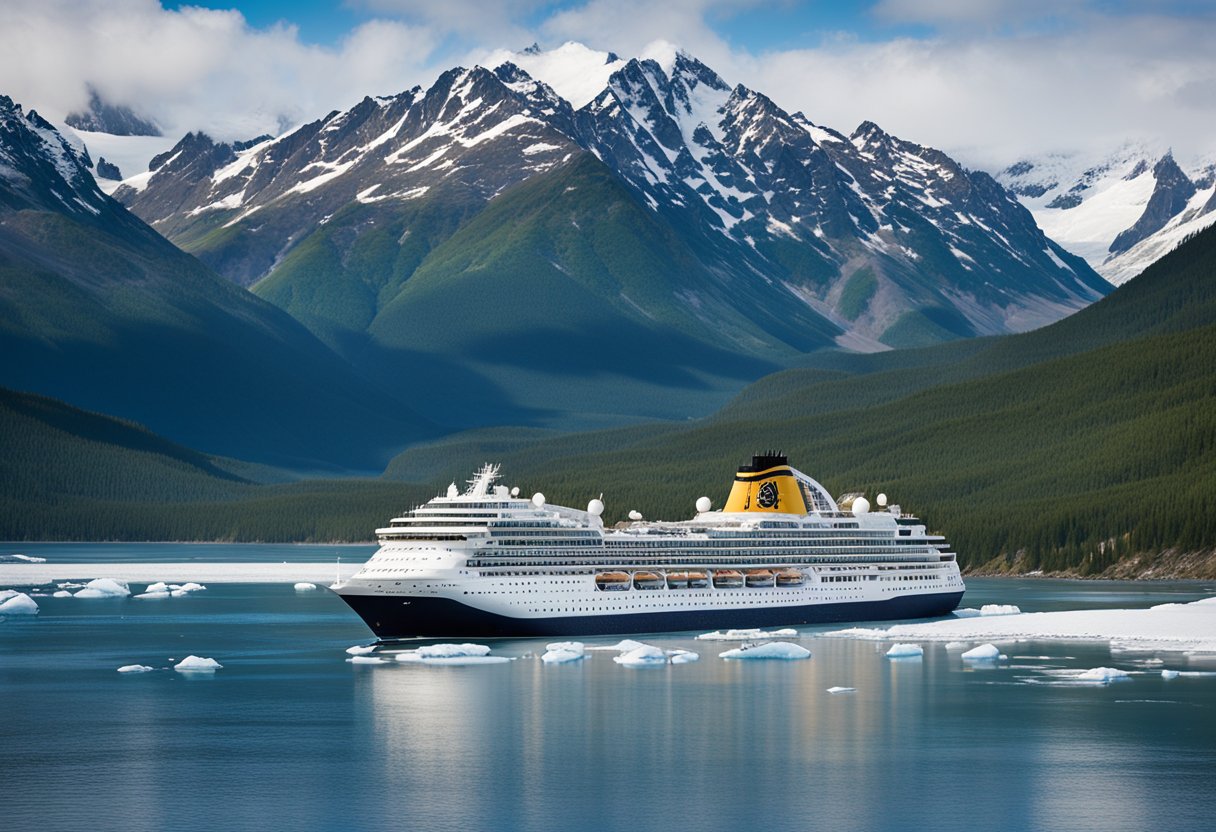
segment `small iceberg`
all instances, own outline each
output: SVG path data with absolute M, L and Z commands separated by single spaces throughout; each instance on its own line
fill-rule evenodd
M 75 593 L 74 597 L 87 599 L 108 598 L 128 597 L 131 593 L 126 582 L 108 578 L 99 578 L 89 582 L 81 589 Z
M 695 636 L 698 640 L 719 641 L 751 641 L 763 639 L 798 637 L 798 630 L 786 628 L 772 631 L 766 631 L 759 629 L 732 629 L 724 631 L 716 631 Z
M 918 658 L 923 656 L 923 649 L 919 644 L 896 643 L 885 653 L 886 657 L 891 659 L 910 658 Z
M 143 673 L 152 671 L 154 668 L 148 666 L 137 664 L 133 664 L 131 665 L 126 665 L 118 668 L 117 672 L 126 674 L 135 673 Z
M 964 618 L 1009 615 L 1021 614 L 1019 606 L 1006 604 L 990 604 L 984 605 L 979 609 L 969 608 L 956 609 L 953 614 L 957 617 Z
M 368 664 L 381 665 L 390 663 L 383 658 L 378 656 L 358 655 L 354 655 L 345 661 L 355 664 Z
M 641 645 L 618 656 L 613 659 L 616 663 L 631 667 L 649 667 L 666 665 L 669 661 L 667 654 L 661 649 L 652 645 L 642 644 Z
M 625 652 L 631 651 L 643 646 L 643 643 L 630 639 L 624 639 L 616 644 L 608 646 L 604 645 L 586 647 L 585 649 L 589 651 L 602 651 Z
M 376 649 L 374 645 L 355 645 L 346 649 L 345 653 L 352 655 L 363 655 L 371 653 Z
M 767 659 L 790 660 L 805 659 L 811 657 L 811 651 L 801 646 L 787 642 L 768 642 L 763 644 L 747 645 L 720 653 L 719 657 L 723 659 Z
M 195 582 L 188 582 L 179 586 L 173 585 L 169 588 L 176 594 L 177 592 L 188 593 L 202 591 L 206 589 L 206 586 Z
M 38 604 L 27 594 L 10 590 L 0 593 L 0 615 L 36 615 L 39 611 Z
M 318 588 L 316 584 L 308 582 L 299 582 L 294 584 L 294 590 L 298 592 L 304 592 L 316 590 Z
M 969 642 L 957 641 L 950 641 L 945 644 L 944 647 L 947 651 L 958 651 L 967 649 Z
M 1079 674 L 1076 678 L 1081 681 L 1108 684 L 1115 681 L 1123 681 L 1130 680 L 1130 674 L 1123 670 L 1114 668 L 1102 667 L 1087 670 Z
M 699 660 L 699 654 L 695 652 L 681 649 L 672 649 L 666 651 L 671 664 L 682 664 L 695 662 Z
M 45 563 L 47 558 L 26 555 L 19 553 L 0 556 L 0 562 L 36 563 Z
M 213 658 L 201 657 L 194 655 L 189 655 L 174 666 L 174 671 L 185 672 L 203 672 L 212 673 L 223 666 Z
M 852 687 L 834 686 L 827 689 L 827 692 L 831 694 L 850 693 L 855 692 L 856 689 Z
M 160 591 L 148 591 L 132 596 L 135 599 L 162 599 L 171 597 L 171 593 L 168 589 Z
M 1002 658 L 1002 655 L 997 647 L 989 642 L 966 651 L 961 654 L 960 658 L 967 662 L 994 662 Z
M 420 647 L 415 650 L 399 653 L 396 657 L 396 662 L 454 666 L 458 665 L 497 664 L 511 662 L 509 657 L 489 655 L 491 648 L 485 645 L 463 643 L 461 644 L 437 644 Z
M 57 598 L 64 598 L 73 597 L 73 593 L 69 591 L 60 589 L 53 593 L 52 597 Z
M 1163 669 L 1161 672 L 1162 679 L 1166 680 L 1170 680 L 1178 678 L 1180 674 L 1178 670 Z
M 545 652 L 541 657 L 541 661 L 546 664 L 563 664 L 582 660 L 586 657 L 585 646 L 582 642 L 559 642 L 548 644 Z

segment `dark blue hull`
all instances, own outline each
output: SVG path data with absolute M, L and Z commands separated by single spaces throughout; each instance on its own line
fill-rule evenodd
M 879 601 L 817 604 L 813 605 L 743 609 L 700 610 L 541 618 L 513 618 L 472 608 L 454 600 L 429 597 L 373 596 L 341 596 L 380 639 L 435 638 L 549 637 L 626 634 L 806 625 L 867 621 L 922 618 L 947 615 L 956 608 L 964 592 L 902 596 Z

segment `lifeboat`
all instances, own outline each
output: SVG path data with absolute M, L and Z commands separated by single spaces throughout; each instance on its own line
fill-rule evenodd
M 713 583 L 715 588 L 739 588 L 743 586 L 744 578 L 741 572 L 734 570 L 718 570 L 713 573 Z
M 774 574 L 771 570 L 765 569 L 756 569 L 746 571 L 746 585 L 749 587 L 772 587 L 774 584 Z
M 776 585 L 780 587 L 794 587 L 803 585 L 805 581 L 805 577 L 801 570 L 793 569 L 784 569 L 776 572 Z
M 671 589 L 686 589 L 689 585 L 689 572 L 669 572 L 667 575 L 667 586 Z
M 687 573 L 689 577 L 688 582 L 689 588 L 696 589 L 702 589 L 708 587 L 708 581 L 707 574 L 702 571 L 691 571 Z
M 606 591 L 617 591 L 628 590 L 630 583 L 630 576 L 624 572 L 606 572 L 598 573 L 595 577 L 596 589 Z
M 643 571 L 638 571 L 633 574 L 633 585 L 635 589 L 642 590 L 655 590 L 664 588 L 664 580 L 663 576 L 655 572 Z

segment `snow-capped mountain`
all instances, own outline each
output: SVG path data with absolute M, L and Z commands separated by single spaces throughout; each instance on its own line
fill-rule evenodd
M 1047 234 L 1070 251 L 1083 257 L 1102 275 L 1116 286 L 1127 281 L 1190 235 L 1216 222 L 1216 163 L 1197 164 L 1184 171 L 1168 149 L 1145 143 L 1130 143 L 1107 155 L 1057 154 L 1022 160 L 1001 171 L 996 178 L 1018 195 Z
M 364 102 L 241 152 L 194 133 L 115 193 L 138 214 L 235 281 L 249 286 L 277 275 L 320 232 L 338 250 L 334 281 L 341 281 L 348 250 L 372 222 L 408 215 L 413 218 L 396 246 L 415 269 L 451 234 L 509 190 L 592 154 L 691 253 L 688 268 L 703 275 L 671 290 L 695 318 L 698 303 L 735 309 L 751 323 L 730 327 L 736 343 L 810 349 L 826 331 L 851 348 L 878 349 L 969 335 L 1025 330 L 1060 318 L 1106 293 L 1108 284 L 1045 237 L 1018 201 L 985 174 L 969 172 L 940 152 L 898 139 L 867 122 L 849 137 L 782 109 L 760 92 L 729 85 L 701 61 L 675 50 L 663 60 L 628 60 L 569 44 L 551 53 L 529 50 L 493 68 L 453 69 L 428 88 Z M 801 335 L 773 323 L 791 314 L 820 321 Z M 553 77 L 553 87 L 526 72 L 521 64 Z M 380 291 L 371 318 L 392 298 Z M 606 85 L 584 103 L 589 87 L 602 81 Z M 586 264 L 558 263 L 572 275 Z M 634 309 L 630 314 L 644 321 L 651 310 Z M 397 273 L 393 293 L 408 275 Z
M 141 117 L 128 107 L 112 104 L 104 100 L 95 88 L 89 87 L 90 100 L 87 109 L 68 114 L 65 119 L 66 124 L 77 130 L 104 133 L 120 136 L 162 136 L 160 128 L 152 121 Z

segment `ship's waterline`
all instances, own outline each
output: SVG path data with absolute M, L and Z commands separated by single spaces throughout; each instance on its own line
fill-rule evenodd
M 547 503 L 542 493 L 527 499 L 496 483 L 498 467 L 486 465 L 461 493 L 456 486 L 377 531 L 381 547 L 355 576 L 333 587 L 380 638 L 594 635 L 944 616 L 957 606 L 965 590 L 955 554 L 942 536 L 929 534 L 922 522 L 879 496 L 876 511 L 862 495 L 847 495 L 837 501 L 818 482 L 790 466 L 782 454 L 758 455 L 739 469 L 724 510 L 713 512 L 706 498 L 699 499 L 693 519 L 675 522 L 634 522 L 615 528 L 603 527 L 603 502 L 594 498 L 585 511 Z

